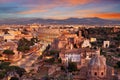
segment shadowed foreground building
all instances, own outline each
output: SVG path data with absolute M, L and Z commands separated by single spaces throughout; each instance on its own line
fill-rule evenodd
M 86 54 L 86 57 L 84 57 L 81 55 L 86 53 L 82 53 L 78 51 L 80 51 L 79 48 L 76 52 L 76 50 L 74 51 L 68 50 L 72 53 L 69 54 L 67 51 L 67 54 L 65 50 L 65 52 L 66 54 L 61 53 L 60 56 L 62 60 L 62 63 L 65 64 L 67 63 L 66 60 L 72 59 L 69 61 L 77 63 L 77 68 L 81 71 L 76 72 L 74 76 L 73 74 L 73 80 L 118 80 L 116 79 L 115 79 L 114 70 L 115 69 L 111 67 L 106 64 L 106 58 L 102 55 L 100 55 L 100 50 L 94 51 L 90 53 L 89 51 L 88 55 L 89 53 L 88 58 Z
M 96 54 L 96 55 L 92 57 L 88 63 L 88 65 L 87 66 L 83 66 L 81 67 L 79 72 L 75 73 L 74 77 L 73 75 L 73 80 L 119 80 L 115 77 L 114 73 L 114 69 L 106 64 L 106 58 L 103 56 L 98 55 L 100 54 Z
M 114 80 L 114 69 L 111 67 L 107 65 L 106 64 L 106 58 L 103 56 L 98 55 L 100 54 L 96 54 L 95 56 L 91 58 L 90 62 L 88 64 L 88 73 L 87 74 L 88 80 Z

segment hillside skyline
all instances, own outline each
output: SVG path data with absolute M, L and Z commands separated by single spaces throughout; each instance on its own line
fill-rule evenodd
M 94 25 L 110 25 L 108 24 L 115 25 L 119 25 L 120 24 L 120 20 L 114 20 L 104 19 L 96 17 L 90 17 L 88 18 L 74 18 L 62 19 L 58 20 L 60 19 L 50 19 L 36 18 L 25 18 L 11 19 L 2 20 L 1 19 L 0 24 L 31 24 L 35 23 L 42 24 L 72 24 L 70 25 L 75 24 L 79 24 Z

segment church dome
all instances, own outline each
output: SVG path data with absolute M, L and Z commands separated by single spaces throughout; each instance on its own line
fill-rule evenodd
M 97 54 L 93 57 L 92 57 L 88 65 L 89 68 L 94 69 L 98 69 L 99 68 L 100 69 L 105 68 L 106 64 L 106 58 L 103 56 L 101 56 Z
M 99 77 L 97 78 L 102 78 L 106 76 L 106 71 L 107 67 L 106 62 L 106 58 L 105 57 L 100 55 L 99 52 L 100 54 L 99 50 L 98 50 L 95 55 L 95 56 L 92 57 L 88 64 L 88 77 L 90 78 Z M 95 78 L 94 80 L 96 80 Z

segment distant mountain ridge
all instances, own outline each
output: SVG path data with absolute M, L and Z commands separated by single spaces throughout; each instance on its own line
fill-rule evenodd
M 96 25 L 95 24 L 101 25 L 110 24 L 120 24 L 120 20 L 111 20 L 103 19 L 96 17 L 92 17 L 94 18 L 70 18 L 61 20 L 51 19 L 44 19 L 40 18 L 34 19 L 11 19 L 3 21 L 0 21 L 0 24 L 29 24 L 33 23 L 48 24 L 83 24 L 94 25 L 92 24 Z

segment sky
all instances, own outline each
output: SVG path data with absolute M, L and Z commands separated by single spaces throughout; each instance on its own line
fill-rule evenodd
M 59 19 L 76 18 L 80 18 L 93 17 L 97 17 L 107 19 L 120 19 L 120 0 L 0 0 L 0 19 L 8 19 L 25 18 L 36 18 L 53 19 Z

